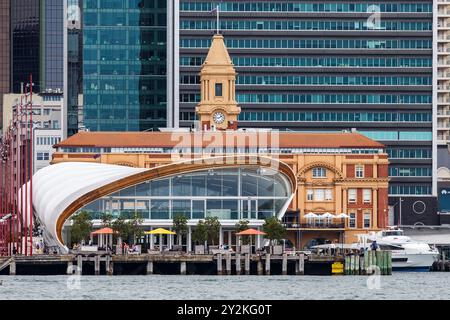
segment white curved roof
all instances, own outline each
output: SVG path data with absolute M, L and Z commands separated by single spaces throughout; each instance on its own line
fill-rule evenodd
M 57 226 L 58 220 L 68 207 L 87 194 L 122 179 L 133 176 L 140 173 L 158 170 L 163 167 L 167 166 L 169 168 L 182 164 L 183 162 L 172 163 L 156 168 L 136 168 L 123 166 L 104 164 L 80 162 L 66 162 L 58 164 L 51 165 L 40 170 L 33 176 L 33 205 L 35 214 L 39 221 L 44 227 L 46 232 L 44 235 L 48 244 L 52 246 L 57 246 L 67 253 L 68 249 L 62 242 L 58 234 Z M 281 217 L 292 199 L 294 191 L 279 214 Z M 296 180 L 291 168 L 284 164 L 284 166 L 290 171 L 292 181 L 295 185 L 294 189 L 296 189 Z M 219 162 L 218 167 L 228 162 Z M 224 160 L 229 157 L 216 157 Z M 256 158 L 265 159 L 264 157 L 256 156 Z M 273 159 L 269 161 L 281 163 Z M 262 161 L 259 165 L 264 165 Z M 203 161 L 206 159 L 197 159 Z M 267 165 L 272 162 L 266 162 Z M 189 160 L 186 163 L 193 161 Z
M 92 163 L 74 162 L 67 162 L 48 166 L 38 171 L 33 177 L 33 205 L 36 215 L 45 228 L 58 243 L 59 247 L 65 247 L 59 240 L 57 236 L 56 225 L 59 215 L 70 205 L 79 198 L 87 193 L 118 180 L 150 169 L 136 168 L 122 166 Z

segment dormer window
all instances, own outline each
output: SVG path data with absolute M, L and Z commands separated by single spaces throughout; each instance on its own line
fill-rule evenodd
M 223 93 L 221 92 L 223 91 L 222 88 L 222 83 L 216 83 L 215 86 L 215 96 L 218 97 L 222 97 Z

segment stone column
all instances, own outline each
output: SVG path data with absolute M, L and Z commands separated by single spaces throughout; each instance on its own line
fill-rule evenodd
M 220 227 L 219 236 L 219 246 L 222 246 L 223 244 L 223 231 L 222 227 Z

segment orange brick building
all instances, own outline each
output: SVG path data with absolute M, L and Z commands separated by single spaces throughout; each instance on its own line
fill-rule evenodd
M 289 181 L 289 195 L 281 213 L 273 210 L 287 227 L 289 239 L 296 248 L 302 248 L 327 241 L 352 242 L 356 240 L 355 234 L 378 230 L 386 227 L 388 212 L 388 158 L 383 145 L 355 132 L 323 133 L 282 132 L 271 130 L 238 129 L 237 119 L 240 109 L 235 100 L 234 83 L 236 74 L 221 35 L 215 35 L 201 74 L 201 100 L 196 109 L 201 130 L 174 130 L 166 129 L 161 132 L 81 132 L 56 145 L 57 151 L 53 156 L 53 164 L 65 162 L 85 162 L 109 164 L 139 168 L 153 168 L 157 172 L 159 166 L 178 164 L 177 174 L 183 175 L 186 167 L 184 161 L 191 159 L 204 159 L 203 170 L 212 170 L 208 159 L 231 156 L 262 157 L 259 161 L 266 159 L 276 159 L 277 168 L 272 168 L 274 172 L 282 172 Z M 225 208 L 226 200 L 222 200 L 220 209 L 208 209 L 207 201 L 204 207 L 205 216 L 215 213 L 222 214 L 222 210 L 233 210 L 234 214 L 223 220 L 223 226 L 220 237 L 232 244 L 235 223 L 243 217 L 250 217 L 250 226 L 260 228 L 264 222 L 265 200 L 245 196 L 240 190 L 233 209 Z M 176 213 L 169 201 L 167 217 L 171 217 Z M 275 189 L 277 185 L 267 185 L 265 191 Z M 275 208 L 279 208 L 275 200 L 270 200 Z M 153 226 L 150 212 L 148 224 Z M 188 203 L 187 214 L 192 207 Z M 257 170 L 265 170 L 260 166 Z

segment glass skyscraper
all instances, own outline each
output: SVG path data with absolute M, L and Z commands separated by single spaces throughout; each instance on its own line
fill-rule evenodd
M 210 12 L 219 4 L 220 27 L 238 74 L 236 85 L 236 96 L 242 110 L 239 120 L 239 127 L 277 128 L 282 130 L 315 131 L 357 130 L 361 133 L 385 144 L 390 157 L 390 204 L 398 222 L 401 205 L 404 217 L 411 214 L 411 221 L 420 221 L 420 215 L 413 212 L 436 214 L 436 186 L 433 177 L 433 117 L 433 6 L 432 0 L 410 1 L 298 1 L 225 0 L 221 1 L 180 0 L 180 126 L 190 127 L 195 119 L 194 109 L 200 98 L 199 71 L 209 47 L 211 37 L 216 29 L 216 15 Z
M 144 131 L 166 126 L 167 80 L 167 0 L 84 0 L 83 5 L 83 102 L 84 126 L 91 131 Z
M 15 0 L 10 2 L 11 6 L 11 24 L 12 54 L 11 58 L 12 72 L 12 86 L 11 91 L 14 93 L 20 93 L 23 87 L 29 80 L 29 75 L 33 75 L 33 81 L 35 84 L 35 92 L 40 90 L 40 0 Z
M 49 89 L 54 90 L 63 89 L 64 65 L 64 50 L 63 46 L 64 28 L 64 1 L 60 0 L 41 0 L 41 34 L 40 38 L 41 48 L 41 71 L 40 75 L 41 83 L 41 91 Z

